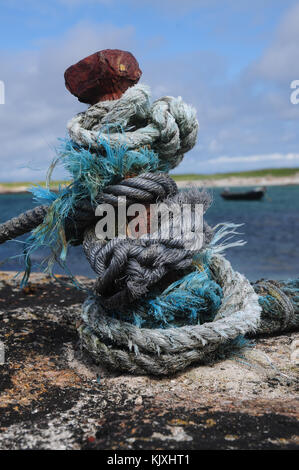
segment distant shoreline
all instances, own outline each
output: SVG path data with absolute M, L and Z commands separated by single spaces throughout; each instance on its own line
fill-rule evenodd
M 22 187 L 7 188 L 4 186 L 0 185 L 0 194 L 22 194 L 29 193 L 28 189 L 29 188 L 20 186 Z
M 237 187 L 260 186 L 276 186 L 295 185 L 299 185 L 299 171 L 298 174 L 293 176 L 285 177 L 275 177 L 271 176 L 263 177 L 229 177 L 225 178 L 192 180 L 181 180 L 177 181 L 177 186 L 180 188 L 184 188 L 192 186 L 199 187 Z
M 192 186 L 199 187 L 233 187 L 256 186 L 298 185 L 299 185 L 299 168 L 284 168 L 280 169 L 268 169 L 244 172 L 208 174 L 171 174 L 171 176 L 176 182 L 179 188 L 184 188 Z M 18 183 L 0 183 L 0 194 L 24 194 L 28 193 L 31 186 L 37 184 L 44 186 L 44 183 L 37 183 L 22 182 Z M 53 181 L 52 191 L 57 191 L 60 186 L 64 186 L 69 183 L 66 181 Z

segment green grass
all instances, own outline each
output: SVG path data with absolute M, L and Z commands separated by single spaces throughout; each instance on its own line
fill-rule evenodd
M 176 174 L 172 175 L 173 179 L 177 181 L 194 180 L 208 180 L 221 179 L 231 177 L 241 177 L 245 178 L 258 177 L 263 177 L 267 176 L 280 177 L 292 176 L 297 173 L 299 173 L 299 168 L 279 168 L 275 169 L 266 169 L 249 171 L 239 172 L 222 173 L 208 174 Z
M 270 176 L 275 177 L 283 177 L 292 176 L 297 173 L 299 173 L 299 168 L 278 168 L 276 169 L 266 169 L 249 171 L 241 172 L 219 173 L 211 174 L 175 174 L 171 175 L 175 181 L 210 180 L 226 178 L 231 177 L 241 177 L 245 178 Z M 36 184 L 39 184 L 44 187 L 46 182 L 33 183 L 29 182 L 7 182 L 1 183 L 0 181 L 0 185 L 5 188 L 10 189 L 17 188 L 21 186 L 29 187 Z M 68 183 L 68 181 L 53 181 L 51 185 L 52 189 L 58 188 L 60 184 L 62 186 Z
M 39 186 L 45 187 L 45 182 L 43 181 L 41 182 L 0 182 L 0 186 L 5 187 L 3 188 L 11 189 L 26 186 L 24 187 L 28 187 L 28 188 L 34 185 L 41 185 Z M 54 181 L 52 182 L 51 183 L 51 188 L 57 188 L 61 185 L 62 186 L 69 183 L 67 182 L 69 181 Z

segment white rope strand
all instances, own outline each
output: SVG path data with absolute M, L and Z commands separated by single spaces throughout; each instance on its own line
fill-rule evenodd
M 80 113 L 68 122 L 68 131 L 71 139 L 79 145 L 89 148 L 94 151 L 98 149 L 101 144 L 105 143 L 113 147 L 121 145 L 125 146 L 130 150 L 136 150 L 141 147 L 148 146 L 158 153 L 160 159 L 169 163 L 171 168 L 177 166 L 186 152 L 193 148 L 196 142 L 198 130 L 198 123 L 195 109 L 191 106 L 185 104 L 181 98 L 166 97 L 156 100 L 151 106 L 150 99 L 150 91 L 147 86 L 138 84 L 128 89 L 119 100 L 100 102 L 90 108 L 85 112 Z

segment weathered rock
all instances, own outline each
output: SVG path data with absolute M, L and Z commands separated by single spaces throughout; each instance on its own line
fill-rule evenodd
M 118 50 L 107 49 L 95 53 L 83 59 L 66 70 L 64 75 L 66 88 L 77 97 L 79 101 L 93 105 L 100 101 L 118 99 L 130 87 L 136 84 L 139 80 L 142 74 L 137 61 L 133 55 L 129 52 Z
M 294 449 L 299 447 L 298 426 L 298 394 L 296 388 L 296 365 L 289 360 L 299 339 L 298 332 L 269 338 L 258 338 L 255 348 L 243 351 L 237 356 L 204 366 L 193 367 L 173 377 L 160 379 L 152 377 L 113 373 L 93 363 L 87 354 L 81 350 L 74 324 L 80 321 L 81 304 L 85 294 L 72 287 L 61 284 L 39 274 L 32 274 L 32 284 L 25 290 L 20 290 L 13 279 L 14 273 L 0 273 L 0 340 L 5 344 L 5 362 L 0 367 L 0 449 L 147 449 L 151 450 L 228 449 Z M 80 282 L 91 288 L 93 281 L 80 277 Z

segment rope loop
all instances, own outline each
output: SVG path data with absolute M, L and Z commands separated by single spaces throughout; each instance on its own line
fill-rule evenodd
M 129 150 L 137 150 L 141 147 L 148 146 L 156 152 L 162 162 L 167 162 L 171 168 L 177 167 L 185 153 L 193 148 L 196 142 L 198 131 L 198 122 L 196 118 L 196 112 L 194 108 L 184 103 L 181 98 L 166 97 L 156 100 L 151 106 L 150 101 L 150 91 L 148 87 L 138 84 L 128 89 L 119 100 L 100 102 L 92 106 L 86 111 L 80 113 L 68 122 L 68 129 L 71 139 L 79 145 L 96 151 L 101 144 L 105 143 L 113 147 L 124 146 Z
M 212 258 L 210 266 L 214 274 L 215 281 L 221 284 L 225 300 L 215 321 L 194 326 L 186 326 L 178 328 L 158 329 L 140 328 L 132 324 L 109 317 L 98 298 L 94 297 L 90 298 L 84 303 L 82 316 L 84 323 L 78 330 L 82 341 L 83 347 L 87 349 L 97 362 L 101 362 L 110 368 L 138 374 L 168 375 L 179 371 L 193 363 L 207 360 L 213 356 L 221 346 L 228 344 L 239 336 L 257 330 L 260 320 L 261 307 L 259 304 L 257 295 L 246 278 L 233 270 L 229 262 L 219 255 Z

